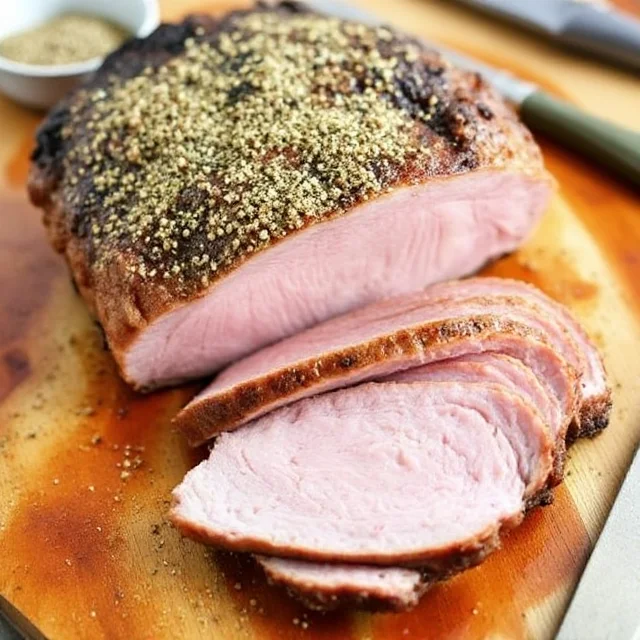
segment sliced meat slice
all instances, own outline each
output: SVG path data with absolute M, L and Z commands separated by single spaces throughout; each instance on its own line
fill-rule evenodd
M 555 395 L 547 393 L 544 387 L 531 370 L 519 360 L 501 353 L 487 352 L 476 354 L 471 354 L 399 371 L 383 379 L 382 382 L 397 382 L 401 383 L 420 382 L 463 382 L 499 384 L 537 408 L 554 435 L 558 435 L 561 429 L 563 417 L 561 408 Z
M 479 295 L 516 296 L 532 302 L 542 310 L 552 320 L 570 334 L 573 343 L 577 348 L 574 355 L 568 350 L 562 353 L 568 361 L 582 373 L 580 392 L 580 412 L 570 434 L 571 438 L 594 435 L 605 428 L 608 424 L 611 408 L 611 392 L 602 358 L 598 350 L 584 329 L 570 311 L 563 305 L 555 301 L 533 286 L 527 283 L 510 279 L 490 277 L 472 278 L 462 281 L 451 281 L 430 287 L 428 291 L 434 296 L 454 296 L 462 298 Z
M 468 355 L 408 369 L 393 374 L 382 381 L 407 383 L 412 382 L 452 382 L 491 383 L 500 385 L 519 396 L 537 409 L 554 437 L 556 451 L 554 461 L 554 468 L 550 478 L 551 485 L 556 485 L 562 481 L 566 446 L 565 442 L 566 430 L 566 420 L 557 398 L 534 374 L 531 369 L 515 358 L 497 353 L 482 353 Z
M 219 432 L 232 429 L 283 404 L 320 392 L 386 376 L 399 370 L 467 354 L 492 351 L 507 354 L 522 360 L 547 385 L 551 385 L 563 408 L 567 426 L 574 415 L 576 382 L 558 351 L 574 349 L 571 338 L 543 316 L 536 307 L 518 299 L 494 297 L 432 299 L 428 291 L 387 300 L 329 321 L 258 352 L 223 371 L 211 384 L 178 414 L 175 422 L 186 434 L 191 444 L 199 444 Z
M 233 550 L 312 560 L 388 565 L 417 564 L 439 558 L 476 553 L 496 537 L 502 528 L 515 526 L 521 521 L 526 501 L 546 487 L 554 452 L 553 440 L 537 411 L 523 402 L 521 398 L 494 385 L 447 383 L 370 383 L 307 399 L 273 412 L 244 429 L 220 436 L 209 458 L 191 471 L 173 494 L 175 502 L 170 517 L 186 535 Z
M 254 557 L 271 582 L 285 587 L 291 595 L 302 601 L 308 608 L 326 610 L 349 606 L 378 611 L 385 610 L 401 611 L 413 608 L 423 594 L 435 583 L 480 564 L 486 557 L 500 546 L 500 538 L 498 533 L 475 551 L 468 551 L 463 555 L 456 555 L 429 561 L 416 569 L 401 567 L 383 567 L 372 565 L 321 563 L 259 555 Z
M 291 594 L 300 599 L 310 608 L 326 610 L 348 605 L 375 610 L 387 610 L 402 611 L 414 607 L 431 583 L 417 570 L 402 568 L 359 565 L 317 563 L 281 558 L 258 556 L 257 561 L 264 571 L 271 583 L 284 586 Z

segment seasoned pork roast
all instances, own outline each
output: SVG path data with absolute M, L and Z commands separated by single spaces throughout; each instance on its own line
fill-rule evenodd
M 39 130 L 29 181 L 30 199 L 41 208 L 53 246 L 66 257 L 76 285 L 100 323 L 124 379 L 141 390 L 222 372 L 175 419 L 193 446 L 218 436 L 208 459 L 192 470 L 175 490 L 171 518 L 186 535 L 233 550 L 253 553 L 272 583 L 280 584 L 314 608 L 344 605 L 399 610 L 414 606 L 431 584 L 477 564 L 499 546 L 502 532 L 520 523 L 527 509 L 550 501 L 552 487 L 562 479 L 566 440 L 596 433 L 607 425 L 612 400 L 599 352 L 570 313 L 537 290 L 517 282 L 488 278 L 433 284 L 466 275 L 521 244 L 536 225 L 554 187 L 534 142 L 513 112 L 478 75 L 457 70 L 435 52 L 389 28 L 365 26 L 315 14 L 294 1 L 229 13 L 224 17 L 193 16 L 176 25 L 163 25 L 148 38 L 131 40 L 108 58 L 98 72 L 52 111 Z
M 162 27 L 146 39 L 132 41 L 110 56 L 91 81 L 58 106 L 39 129 L 29 185 L 32 201 L 43 209 L 52 244 L 66 257 L 78 287 L 99 320 L 124 377 L 137 388 L 147 388 L 211 374 L 232 361 L 326 319 L 388 296 L 417 290 L 431 283 L 472 273 L 486 262 L 518 247 L 533 229 L 548 201 L 552 183 L 531 136 L 511 110 L 479 76 L 454 69 L 436 53 L 386 27 L 368 27 L 314 14 L 293 2 L 233 13 L 219 20 L 202 16 Z

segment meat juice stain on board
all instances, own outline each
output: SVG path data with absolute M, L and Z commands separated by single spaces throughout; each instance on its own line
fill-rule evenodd
M 540 251 L 525 259 L 519 252 L 501 259 L 485 268 L 480 275 L 484 275 L 518 279 L 534 285 L 552 298 L 570 307 L 576 304 L 584 304 L 596 302 L 599 290 L 597 285 L 580 277 L 576 272 L 570 261 L 563 256 L 555 252 L 546 252 Z
M 640 311 L 640 205 L 639 192 L 623 182 L 598 169 L 595 165 L 544 139 L 539 141 L 543 150 L 546 166 L 558 180 L 560 193 L 578 215 L 603 252 L 608 263 L 635 303 Z
M 2 499 L 16 505 L 0 529 L 0 591 L 28 616 L 55 632 L 76 627 L 104 637 L 145 637 L 149 630 L 137 625 L 154 616 L 154 605 L 134 599 L 132 589 L 145 580 L 130 574 L 123 552 L 126 542 L 124 510 L 128 501 L 137 498 L 144 505 L 145 493 L 155 500 L 154 489 L 149 488 L 151 465 L 163 469 L 157 444 L 166 442 L 169 418 L 193 390 L 170 391 L 144 397 L 131 391 L 117 375 L 111 356 L 104 350 L 98 331 L 85 319 L 68 318 L 72 333 L 63 348 L 53 350 L 56 359 L 80 358 L 83 373 L 77 381 L 69 379 L 69 394 L 80 403 L 76 412 L 63 416 L 62 434 L 50 436 L 56 428 L 55 409 L 43 405 L 29 420 L 35 432 L 24 434 L 10 417 L 0 428 L 21 438 L 37 437 L 44 458 L 20 471 L 18 484 L 3 487 Z M 3 366 L 0 391 L 5 396 L 32 373 L 37 384 L 45 384 L 39 340 L 52 340 L 46 330 L 49 305 L 60 302 L 51 298 L 53 286 L 58 296 L 74 296 L 64 266 L 48 245 L 38 213 L 24 201 L 2 193 L 0 200 L 0 348 Z M 1 452 L 0 464 L 12 464 L 21 441 L 13 440 Z M 174 443 L 172 455 L 181 455 Z
M 611 0 L 611 4 L 615 5 L 619 9 L 626 12 L 636 16 L 640 18 L 640 6 L 636 0 Z
M 63 276 L 65 268 L 46 242 L 39 212 L 25 202 L 23 197 L 0 193 L 0 400 L 30 374 L 28 333 L 40 311 L 46 305 L 54 280 Z
M 155 617 L 153 601 L 144 596 L 148 576 L 130 575 L 127 559 L 127 514 L 134 499 L 144 505 L 146 493 L 150 501 L 157 498 L 149 485 L 160 425 L 167 422 L 166 414 L 176 408 L 175 391 L 142 398 L 130 390 L 117 377 L 111 358 L 102 348 L 97 332 L 75 337 L 72 347 L 84 360 L 88 392 L 81 397 L 83 405 L 69 420 L 77 423 L 56 446 L 45 449 L 49 461 L 29 475 L 29 487 L 20 495 L 19 504 L 0 536 L 0 574 L 9 577 L 2 590 L 20 610 L 53 630 L 85 629 L 92 637 L 145 638 L 151 629 L 142 627 Z M 61 603 L 67 603 L 67 610 L 60 610 Z

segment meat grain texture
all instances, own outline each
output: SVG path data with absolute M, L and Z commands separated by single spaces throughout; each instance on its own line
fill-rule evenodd
M 391 295 L 417 290 L 430 283 L 471 273 L 488 261 L 517 248 L 535 227 L 553 188 L 537 147 L 514 113 L 479 76 L 458 70 L 419 43 L 386 27 L 368 27 L 314 14 L 295 3 L 286 2 L 279 6 L 234 12 L 220 19 L 196 15 L 177 25 L 164 25 L 146 39 L 131 41 L 108 58 L 92 80 L 56 108 L 39 129 L 29 183 L 30 199 L 44 210 L 51 242 L 66 258 L 81 293 L 98 318 L 124 378 L 137 388 L 145 389 L 210 374 L 234 360 L 331 317 Z

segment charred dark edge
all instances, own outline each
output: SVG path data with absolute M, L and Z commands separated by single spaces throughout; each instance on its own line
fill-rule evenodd
M 318 359 L 313 358 L 293 367 L 284 368 L 265 376 L 259 384 L 238 386 L 214 400 L 207 399 L 187 405 L 174 419 L 174 423 L 186 436 L 191 446 L 197 446 L 224 430 L 231 430 L 253 414 L 258 408 L 315 387 L 319 380 L 323 382 L 341 377 L 347 371 L 364 370 L 373 363 L 387 360 L 393 357 L 415 355 L 456 338 L 481 338 L 487 335 L 512 333 L 521 337 L 529 337 L 544 342 L 542 335 L 523 324 L 489 314 L 430 322 L 418 327 L 397 331 L 392 334 L 373 339 L 364 344 L 351 346 Z
M 579 419 L 572 424 L 567 437 L 567 444 L 573 444 L 577 439 L 586 438 L 592 438 L 596 436 L 606 429 L 609 423 L 613 404 L 611 391 L 607 390 L 606 394 L 593 398 L 587 399 L 582 405 L 579 412 Z
M 317 611 L 331 611 L 346 608 L 356 608 L 363 611 L 376 612 L 401 612 L 410 610 L 417 605 L 423 595 L 430 589 L 434 583 L 427 578 L 422 578 L 409 599 L 371 592 L 361 591 L 346 586 L 342 588 L 326 592 L 318 590 L 307 590 L 288 584 L 286 580 L 273 577 L 265 569 L 265 574 L 270 585 L 284 588 L 289 596 L 301 602 L 306 608 Z

